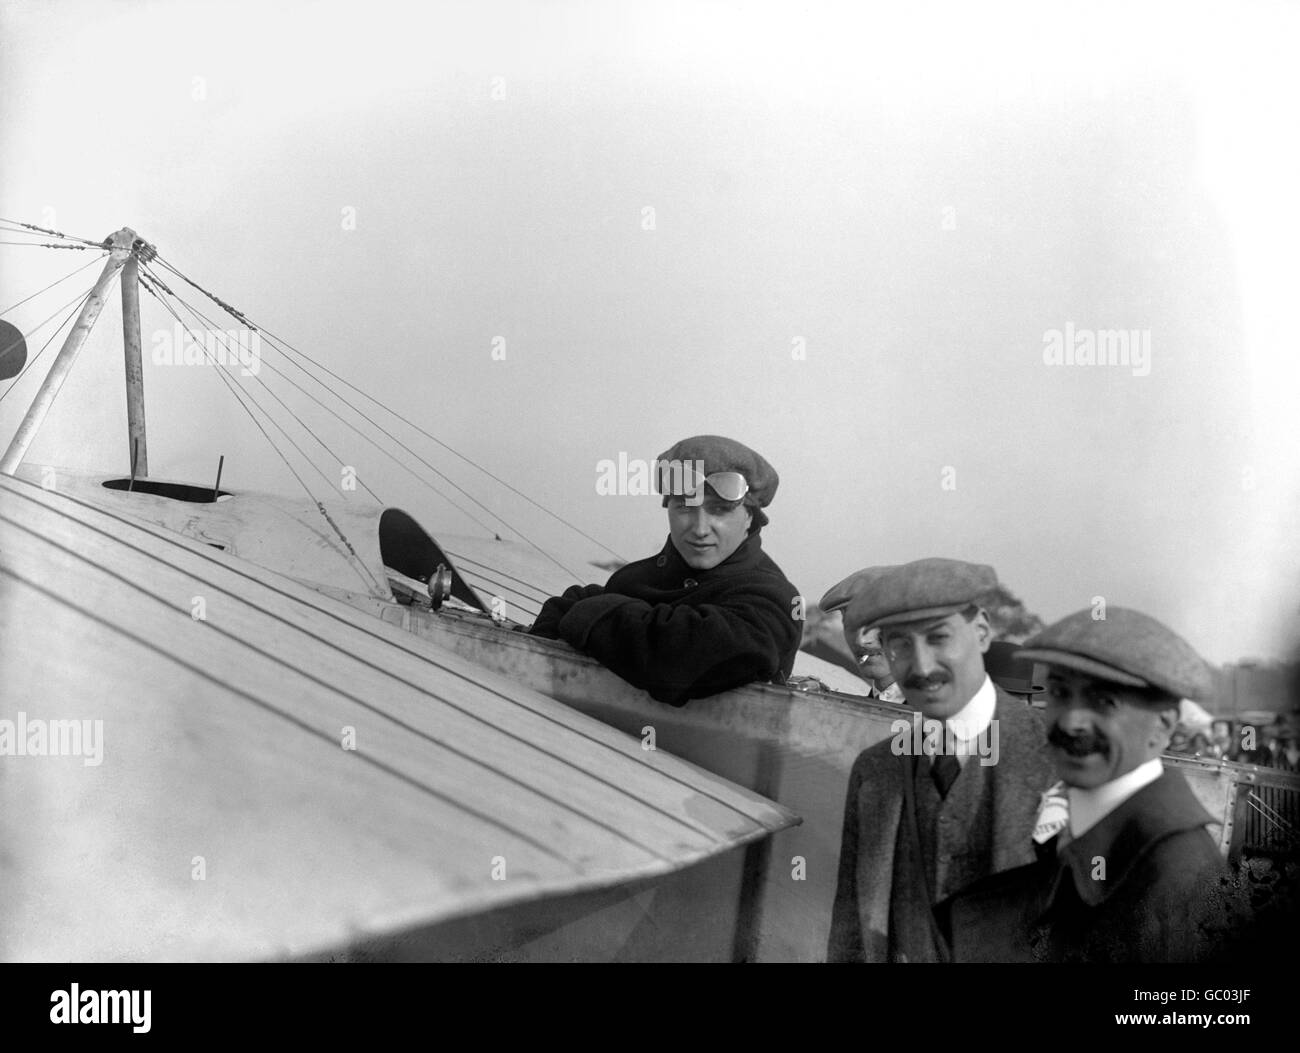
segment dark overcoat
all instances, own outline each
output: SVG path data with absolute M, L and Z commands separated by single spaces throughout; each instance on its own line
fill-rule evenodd
M 590 586 L 547 601 L 534 628 L 536 634 L 561 638 L 661 701 L 675 706 L 755 681 L 783 681 L 790 675 L 802 633 L 802 611 L 797 589 L 762 549 L 759 533 L 755 531 L 724 562 L 708 570 L 694 570 L 682 558 L 669 538 L 659 554 L 627 565 L 614 572 L 604 587 Z
M 1238 902 L 1217 845 L 1206 828 L 1213 821 L 1178 771 L 1169 769 L 1077 838 L 1057 850 L 1057 838 L 1045 843 L 1035 863 L 989 878 L 956 895 L 940 911 L 951 927 L 954 961 L 1195 962 L 1210 959 L 1225 950 Z

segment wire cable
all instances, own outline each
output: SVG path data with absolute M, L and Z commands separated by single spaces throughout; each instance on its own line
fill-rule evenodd
M 626 562 L 626 557 L 611 548 L 488 470 L 371 395 L 331 370 L 265 327 L 257 326 L 243 313 L 199 285 L 180 271 L 166 259 L 158 256 L 159 264 L 212 300 L 233 316 L 263 333 L 267 337 L 305 359 L 313 365 L 382 409 L 426 438 L 432 441 L 514 494 L 611 555 Z M 337 398 L 356 409 L 335 393 Z
M 99 260 L 93 259 L 69 274 L 19 301 L 0 312 L 1 317 L 59 284 L 94 265 Z
M 63 249 L 84 251 L 92 247 L 74 244 L 63 244 L 17 241 L 0 241 L 0 245 L 20 245 L 30 247 L 38 247 L 54 249 Z
M 626 562 L 625 557 L 609 547 L 574 524 L 553 512 L 501 478 L 490 472 L 475 461 L 444 442 L 435 435 L 430 434 L 412 421 L 401 415 L 392 408 L 386 406 L 382 402 L 334 372 L 288 342 L 280 338 L 273 331 L 256 324 L 241 311 L 232 305 L 228 304 L 217 295 L 201 286 L 191 278 L 186 276 L 171 263 L 159 255 L 157 262 L 183 281 L 206 296 L 232 316 L 261 333 L 276 350 L 286 357 L 286 360 L 292 361 L 286 351 L 293 352 L 338 381 L 342 383 L 359 394 L 414 430 L 443 448 L 478 471 L 483 473 L 497 483 L 540 510 L 586 539 L 617 558 Z M 453 481 L 414 451 L 405 445 L 396 436 L 358 408 L 319 378 L 314 376 L 299 363 L 294 363 L 304 373 L 341 402 L 391 439 L 427 468 L 470 499 L 478 506 L 512 530 L 553 563 L 569 575 L 581 578 L 574 570 L 566 566 L 557 559 L 518 529 L 512 526 L 497 513 L 492 511 L 466 490 Z
M 520 530 L 488 507 L 426 460 L 403 444 L 398 438 L 286 355 L 285 360 L 294 366 L 390 439 L 402 450 L 414 458 L 488 514 L 500 521 L 506 529 L 513 532 L 544 556 L 574 578 L 582 577 L 544 550 Z M 268 362 L 263 362 L 269 368 L 373 445 L 424 485 L 428 487 L 490 534 L 499 537 L 499 533 L 444 493 L 430 481 L 423 478 L 353 424 L 299 385 L 289 376 Z M 217 328 L 214 322 L 168 289 L 169 293 L 210 325 Z M 241 312 L 227 308 L 248 327 L 264 335 L 265 331 L 252 324 Z M 268 339 L 268 344 L 276 350 L 284 353 L 275 339 Z M 150 269 L 149 274 L 157 281 L 157 277 Z
M 341 467 L 347 467 L 346 462 L 327 445 L 267 384 L 254 374 L 252 378 L 262 385 L 263 389 L 282 406 L 285 410 L 326 452 Z M 238 361 L 238 351 L 232 351 L 224 333 L 209 320 L 185 301 L 172 293 L 173 298 L 193 316 L 209 324 L 211 331 L 217 334 L 228 355 L 234 355 Z M 368 494 L 379 504 L 386 504 L 379 496 L 358 477 L 357 481 Z
M 308 391 L 298 384 L 290 377 L 282 371 L 278 369 L 270 362 L 264 361 L 261 363 L 284 379 L 295 388 L 338 419 L 346 426 L 354 431 L 383 454 L 423 485 L 427 486 L 436 494 L 475 523 L 486 532 L 490 534 L 497 535 L 497 531 L 484 522 L 441 490 L 434 484 L 422 476 L 408 465 L 404 463 L 399 459 L 390 451 L 360 430 L 356 425 L 349 421 Z M 219 331 L 219 327 L 208 317 L 199 311 L 160 282 L 156 275 L 150 270 L 148 274 L 155 282 L 159 282 L 162 288 L 178 302 L 182 304 L 193 314 L 204 321 L 211 327 Z M 373 491 L 369 491 L 381 505 L 385 503 L 375 495 Z M 418 455 L 411 454 L 418 459 Z M 505 524 L 508 529 L 510 524 Z M 331 390 L 326 386 L 327 391 Z M 292 360 L 288 360 L 292 365 Z M 405 446 L 400 448 L 405 450 Z M 298 423 L 302 424 L 301 419 Z M 302 427 L 306 428 L 305 423 Z M 411 453 L 408 449 L 406 452 Z M 398 443 L 399 447 L 402 445 Z
M 93 287 L 76 300 L 70 301 L 30 332 L 35 333 L 42 328 L 60 312 L 69 306 L 74 308 L 60 324 L 35 356 L 29 361 L 21 372 L 13 380 L 10 386 L 0 397 L 0 402 L 14 390 L 18 383 L 35 364 L 72 317 L 76 315 L 93 291 Z M 8 346 L 4 351 L 9 351 Z
M 317 509 L 343 543 L 357 565 L 377 591 L 377 595 L 385 595 L 385 590 L 380 586 L 351 543 L 321 502 L 312 492 L 309 487 L 245 402 L 233 380 L 227 375 L 227 371 L 195 336 L 185 323 L 149 282 L 141 282 L 142 286 L 170 313 L 200 348 L 206 357 L 210 357 L 219 368 L 218 376 L 264 437 L 315 505 Z M 324 477 L 324 474 L 270 414 L 252 398 L 250 393 L 248 399 L 261 410 L 269 422 L 276 426 L 300 455 Z M 327 485 L 334 487 L 332 482 L 326 477 Z
M 79 242 L 88 247 L 108 248 L 108 239 L 97 241 L 66 234 L 62 232 L 32 224 L 0 217 L 0 224 L 8 224 L 14 227 L 25 228 L 21 231 L 12 231 L 18 233 L 29 231 L 38 232 L 42 234 L 53 236 L 70 241 Z

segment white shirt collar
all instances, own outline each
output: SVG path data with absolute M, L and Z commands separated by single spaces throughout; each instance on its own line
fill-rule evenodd
M 1125 774 L 1100 786 L 1088 789 L 1068 787 L 1067 792 L 1069 803 L 1069 824 L 1072 837 L 1079 837 L 1099 822 L 1137 792 L 1159 778 L 1163 771 L 1163 764 L 1157 756 Z
M 878 698 L 884 701 L 895 703 L 903 703 L 907 700 L 899 684 L 895 682 L 882 689 L 878 688 L 873 683 L 873 688 Z
M 957 742 L 970 742 L 984 733 L 992 722 L 996 706 L 996 690 L 987 673 L 980 687 L 964 707 L 945 721 L 947 728 Z

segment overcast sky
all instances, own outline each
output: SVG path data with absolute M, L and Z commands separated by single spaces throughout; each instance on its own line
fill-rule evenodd
M 1300 424 L 1296 326 L 1300 97 L 1296 8 L 1269 4 L 963 5 L 563 3 L 0 3 L 0 215 L 95 238 L 131 225 L 189 276 L 631 559 L 658 550 L 667 528 L 656 498 L 596 494 L 597 462 L 620 456 L 650 460 L 683 435 L 717 431 L 753 445 L 782 475 L 763 545 L 810 598 L 857 567 L 941 555 L 985 562 L 1049 622 L 1102 597 L 1164 619 L 1213 661 L 1291 653 L 1300 609 Z M 225 454 L 224 486 L 302 492 L 208 368 L 147 368 L 151 475 L 208 482 Z M 107 310 L 27 460 L 117 472 L 128 466 L 117 306 Z M 281 383 L 276 389 L 388 503 L 408 508 L 435 534 L 481 529 Z M 427 442 L 418 451 L 525 533 L 573 560 L 602 554 Z M 87 254 L 0 245 L 0 308 L 89 261 Z M 1069 326 L 1074 335 L 1133 330 L 1151 359 L 1127 365 L 1047 364 L 1044 349 Z M 6 317 L 26 330 L 91 283 L 95 267 Z M 0 407 L 0 439 L 8 442 L 38 381 L 33 374 Z M 145 356 L 174 323 L 145 298 Z

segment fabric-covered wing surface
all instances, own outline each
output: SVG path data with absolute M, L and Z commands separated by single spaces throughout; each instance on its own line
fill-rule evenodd
M 0 476 L 0 957 L 9 960 L 251 959 L 299 954 L 511 903 L 665 873 L 798 822 L 788 810 L 524 688 L 296 583 L 161 529 L 148 528 L 22 481 Z

